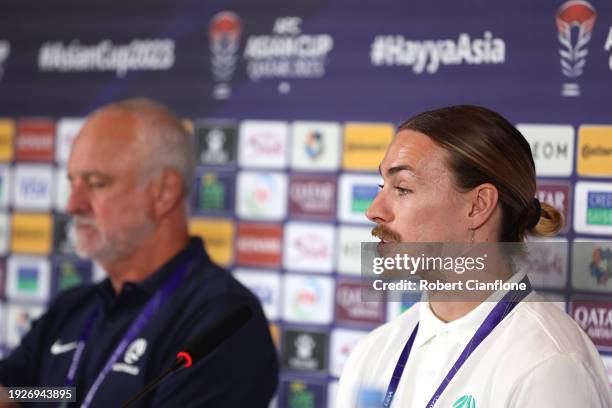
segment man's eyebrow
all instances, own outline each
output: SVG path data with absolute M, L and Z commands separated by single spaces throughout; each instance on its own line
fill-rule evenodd
M 406 171 L 410 172 L 413 176 L 416 176 L 416 172 L 415 172 L 414 168 L 407 164 L 403 164 L 405 165 L 400 165 L 392 167 L 387 170 L 387 176 L 392 176 L 396 174 L 401 171 Z M 383 175 L 382 174 L 382 170 L 380 164 L 379 166 L 379 174 Z

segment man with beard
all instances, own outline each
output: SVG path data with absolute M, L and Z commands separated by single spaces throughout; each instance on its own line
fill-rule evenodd
M 163 106 L 147 99 L 130 99 L 102 107 L 89 117 L 74 141 L 68 164 L 68 173 L 71 189 L 67 210 L 74 218 L 77 252 L 98 262 L 109 277 L 100 283 L 76 288 L 59 295 L 18 346 L 0 365 L 0 383 L 7 387 L 76 387 L 76 405 L 87 407 L 117 407 L 173 364 L 176 355 L 189 340 L 213 325 L 239 304 L 247 304 L 252 311 L 253 318 L 210 355 L 189 368 L 175 373 L 139 402 L 139 406 L 172 407 L 267 407 L 277 385 L 277 362 L 276 353 L 259 301 L 226 271 L 214 264 L 206 254 L 201 240 L 188 236 L 188 203 L 194 168 L 194 156 L 191 138 L 176 115 Z

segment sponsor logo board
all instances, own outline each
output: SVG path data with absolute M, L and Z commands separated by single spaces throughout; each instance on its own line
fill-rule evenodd
M 218 219 L 190 218 L 189 227 L 190 234 L 202 238 L 207 252 L 213 261 L 224 266 L 230 264 L 233 260 L 234 223 L 230 220 Z
M 199 121 L 195 121 L 195 128 L 196 161 L 201 165 L 212 166 L 230 166 L 236 163 L 237 139 L 237 125 L 233 122 Z
M 291 128 L 291 138 L 292 142 L 291 157 L 291 167 L 296 170 L 303 171 L 334 171 L 338 170 L 340 162 L 341 144 L 341 127 L 339 123 L 333 122 L 319 122 L 297 121 L 292 123 Z
M 286 174 L 278 172 L 239 172 L 237 180 L 237 198 L 236 211 L 239 217 L 245 219 L 260 220 L 281 220 L 286 217 L 287 209 L 287 203 L 288 181 Z
M 395 131 L 394 127 L 389 124 L 359 123 L 345 123 L 344 130 L 343 168 L 347 170 L 357 170 L 374 171 L 378 170 L 379 166 L 392 139 Z
M 580 181 L 576 183 L 574 197 L 574 228 L 576 232 L 581 233 L 599 235 L 612 235 L 612 183 L 592 182 L 584 182 Z
M 278 320 L 280 315 L 281 278 L 281 275 L 277 272 L 273 272 L 258 270 L 236 269 L 232 272 L 238 281 L 239 281 L 258 297 L 261 303 L 268 320 Z
M 327 277 L 307 275 L 285 274 L 284 281 L 283 319 L 289 322 L 295 323 L 330 324 L 333 318 L 333 304 L 334 294 L 333 290 L 334 283 L 332 277 Z
M 282 337 L 282 364 L 283 368 L 294 371 L 299 371 L 319 373 L 323 373 L 327 370 L 328 340 L 327 333 L 309 330 L 284 329 Z
M 279 268 L 281 263 L 281 257 L 282 237 L 283 231 L 281 225 L 275 224 L 262 224 L 240 223 L 238 229 L 236 243 L 237 263 L 246 266 L 274 268 Z
M 574 150 L 574 130 L 572 126 L 566 125 L 519 124 L 518 123 L 517 128 L 523 135 L 530 145 L 536 168 L 536 173 L 538 177 L 570 176 L 573 170 Z
M 336 211 L 337 194 L 336 177 L 326 176 L 316 176 L 292 175 L 289 183 L 288 206 L 289 216 L 293 218 L 323 219 L 330 220 L 334 218 Z
M 313 272 L 331 273 L 333 268 L 334 256 L 335 229 L 333 225 L 316 223 L 289 222 L 285 225 L 284 240 L 285 244 L 283 250 L 283 265 L 285 269 Z

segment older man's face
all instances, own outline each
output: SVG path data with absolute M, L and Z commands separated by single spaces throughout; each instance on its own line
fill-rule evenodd
M 128 257 L 144 237 L 152 231 L 153 225 L 150 217 L 152 201 L 146 188 L 141 181 L 138 164 L 141 159 L 137 137 L 137 123 L 132 115 L 121 111 L 103 111 L 88 120 L 74 142 L 68 163 L 68 176 L 70 180 L 71 192 L 66 211 L 74 216 L 77 240 L 76 247 L 79 254 L 102 262 L 111 261 Z
M 384 185 L 368 210 L 367 215 L 369 219 L 378 224 L 374 230 L 375 234 L 384 241 L 395 242 L 456 242 L 465 240 L 468 229 L 462 216 L 470 212 L 470 204 L 464 196 L 455 189 L 451 173 L 446 164 L 446 152 L 426 135 L 412 130 L 400 130 L 390 145 L 382 162 L 380 168 L 384 181 Z

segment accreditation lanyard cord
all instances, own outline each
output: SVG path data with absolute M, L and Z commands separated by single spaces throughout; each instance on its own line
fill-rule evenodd
M 154 294 L 131 324 L 128 329 L 96 378 L 88 392 L 80 408 L 87 408 L 90 404 L 102 383 L 109 373 L 114 365 L 125 351 L 129 344 L 134 340 L 153 317 L 161 308 L 180 285 L 184 279 L 191 266 L 197 261 L 198 256 L 191 256 L 180 265 L 177 269 Z M 65 382 L 65 387 L 74 387 L 76 372 L 82 358 L 82 353 L 89 338 L 95 321 L 99 313 L 98 307 L 90 316 L 79 338 L 79 342 L 74 354 Z
M 474 335 L 468 343 L 435 392 L 426 406 L 426 408 L 433 408 L 439 398 L 457 372 L 477 347 L 514 308 L 519 303 L 532 291 L 532 287 L 527 275 L 519 282 L 519 288 L 523 282 L 526 289 L 509 291 L 495 306 L 485 319 Z M 390 407 L 397 389 L 415 339 L 417 334 L 419 325 L 417 324 L 402 351 L 397 362 L 384 399 L 382 407 L 386 408 Z

